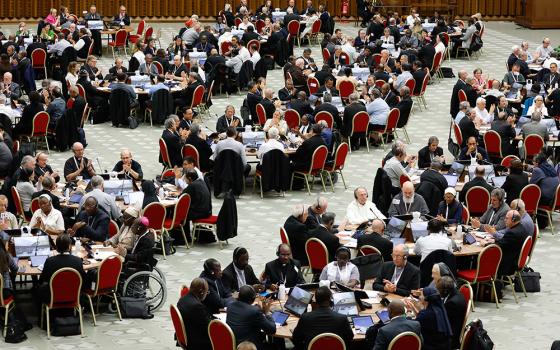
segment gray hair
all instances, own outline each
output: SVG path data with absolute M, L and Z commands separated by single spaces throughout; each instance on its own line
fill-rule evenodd
M 531 116 L 531 120 L 536 122 L 540 122 L 542 118 L 542 113 L 538 111 L 534 111 L 536 112 L 533 112 Z
M 321 222 L 324 224 L 330 224 L 334 223 L 335 217 L 336 217 L 335 213 L 331 212 L 325 212 L 321 217 Z
M 473 82 L 474 78 L 472 76 L 468 76 L 465 80 L 465 81 L 467 84 L 471 84 Z
M 325 208 L 328 204 L 328 202 L 326 198 L 324 197 L 318 197 L 314 203 L 313 204 L 314 208 L 315 206 L 319 206 L 321 208 Z
M 349 95 L 349 100 L 352 104 L 352 102 L 357 102 L 359 99 L 359 94 L 356 92 L 354 92 Z
M 175 121 L 173 117 L 170 116 L 165 120 L 164 125 L 165 128 L 168 129 L 174 126 L 175 125 Z
M 499 188 L 495 188 L 491 193 L 491 196 L 494 197 L 498 198 L 498 200 L 503 201 L 505 196 L 505 192 L 503 189 Z
M 20 163 L 21 166 L 23 166 L 35 160 L 35 158 L 33 156 L 27 155 L 23 157 Z
M 275 127 L 270 127 L 267 133 L 269 139 L 277 139 L 279 135 L 279 130 Z
M 429 137 L 428 141 L 428 145 L 430 145 L 435 142 L 437 142 L 439 145 L 439 140 L 437 136 L 433 136 Z
M 332 102 L 332 95 L 329 93 L 325 93 L 327 94 L 324 94 L 323 98 L 323 102 L 327 103 L 328 101 L 328 103 Z
M 99 188 L 103 185 L 104 181 L 102 177 L 98 175 L 94 175 L 91 179 L 91 182 L 92 188 Z
M 400 94 L 402 98 L 405 98 L 410 96 L 410 89 L 406 86 L 405 86 L 400 89 Z
M 543 97 L 540 95 L 538 95 L 534 97 L 534 101 L 538 100 L 543 101 Z
M 459 107 L 460 111 L 462 109 L 467 109 L 471 106 L 470 105 L 468 101 L 462 101 L 464 102 L 460 102 Z
M 511 208 L 516 207 L 517 211 L 521 212 L 525 212 L 525 204 L 523 200 L 521 199 L 515 199 L 511 202 L 510 206 L 513 207 Z
M 190 127 L 190 133 L 194 134 L 192 135 L 197 135 L 199 134 L 201 130 L 199 125 L 195 123 L 192 123 Z
M 296 217 L 297 218 L 303 215 L 306 209 L 306 206 L 303 204 L 297 204 L 292 210 L 292 216 Z
M 479 97 L 478 99 L 477 97 L 476 104 L 484 102 L 485 104 L 486 102 L 486 101 L 483 97 Z

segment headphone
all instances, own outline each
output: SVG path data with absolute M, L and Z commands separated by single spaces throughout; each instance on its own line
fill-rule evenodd
M 350 258 L 351 256 L 351 252 L 349 248 L 345 246 L 342 246 L 338 248 L 337 249 L 335 253 L 335 257 L 340 253 L 338 252 L 342 252 L 342 251 L 346 252 L 349 256 Z
M 209 259 L 205 261 L 203 265 L 203 268 L 206 273 L 210 273 L 210 274 L 214 275 L 214 271 L 213 273 L 211 264 L 212 260 Z
M 366 189 L 363 187 L 357 187 L 354 191 L 354 198 L 357 199 L 358 199 L 357 197 L 357 193 L 360 189 L 364 189 L 366 192 L 366 199 L 368 196 L 367 189 Z

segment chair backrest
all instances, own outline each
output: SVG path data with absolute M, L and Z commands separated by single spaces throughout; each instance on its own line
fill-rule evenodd
M 290 245 L 290 243 L 289 238 L 285 229 L 285 228 L 281 226 L 280 229 L 280 234 L 281 242 L 284 244 Z
M 320 271 L 328 264 L 329 260 L 329 254 L 327 248 L 323 242 L 316 238 L 311 238 L 306 241 L 305 248 L 311 270 Z
M 164 171 L 163 171 L 161 175 L 162 178 L 167 178 L 174 177 L 175 175 L 175 173 L 173 169 L 168 169 Z
M 348 80 L 344 80 L 340 82 L 339 87 L 339 93 L 341 98 L 348 98 L 350 94 L 354 93 L 355 88 L 354 84 L 350 81 Z
M 24 219 L 24 213 L 23 204 L 19 192 L 16 187 L 17 186 L 12 186 L 11 189 L 12 199 L 14 203 L 16 210 L 17 215 Z
M 234 20 L 235 27 L 236 26 L 238 27 L 242 22 L 242 20 L 238 17 L 237 16 Z
M 260 41 L 255 39 L 252 39 L 254 40 L 250 40 L 247 44 L 246 47 L 249 48 L 253 45 L 256 45 L 257 49 L 258 52 L 260 49 Z
M 39 203 L 39 198 L 37 197 L 31 201 L 30 209 L 31 207 L 31 212 L 33 213 L 40 208 Z
M 465 200 L 467 208 L 470 214 L 474 216 L 479 216 L 483 214 L 487 209 L 490 202 L 490 194 L 486 188 L 479 186 L 474 186 L 469 189 L 465 195 Z
M 525 156 L 526 160 L 531 160 L 536 155 L 540 153 L 545 143 L 544 142 L 543 138 L 539 135 L 535 134 L 531 134 L 524 138 L 523 144 L 525 152 Z
M 266 112 L 262 104 L 260 103 L 259 102 L 256 106 L 256 112 L 258 119 L 258 124 L 262 126 L 266 123 Z
M 56 271 L 52 276 L 49 282 L 50 290 L 50 299 L 48 304 L 49 308 L 58 307 L 73 308 L 79 305 L 79 297 L 82 285 L 82 278 L 79 272 L 72 268 L 63 268 Z
M 313 152 L 311 165 L 310 169 L 310 173 L 321 172 L 324 168 L 328 154 L 328 150 L 326 146 L 322 145 L 323 146 L 320 146 Z
M 420 94 L 411 94 L 414 96 L 423 96 L 426 90 L 430 79 L 430 76 L 429 71 L 425 76 L 423 80 L 422 87 L 419 93 Z
M 315 115 L 315 122 L 318 123 L 319 123 L 319 121 L 323 120 L 327 123 L 327 127 L 333 129 L 334 119 L 331 113 L 327 111 L 321 111 Z
M 383 88 L 381 87 L 387 83 L 387 82 L 383 80 L 380 79 L 375 81 L 375 86 L 378 88 Z
M 459 90 L 458 93 L 458 97 L 460 102 L 462 102 L 467 101 L 467 97 L 466 94 L 464 90 Z
M 344 60 L 345 64 L 348 65 L 350 64 L 350 56 L 344 51 L 340 53 L 339 57 L 339 61 Z
M 493 79 L 488 79 L 487 83 L 487 87 L 488 89 L 492 89 L 492 88 L 494 81 L 497 81 Z
M 381 54 L 374 54 L 373 57 L 373 59 L 376 65 L 379 65 L 381 61 Z
M 325 63 L 329 60 L 331 55 L 329 50 L 327 48 L 323 48 L 322 53 L 324 63 Z
M 181 289 L 180 290 L 180 298 L 184 297 L 185 296 L 189 293 L 190 290 L 188 286 L 186 285 L 182 285 Z
M 314 77 L 311 77 L 311 76 L 307 78 L 307 83 L 310 95 L 316 93 L 319 89 L 320 85 L 318 80 Z
M 126 40 L 128 35 L 126 30 L 125 29 L 122 29 L 118 30 L 115 36 L 115 46 L 125 46 L 126 44 Z
M 236 346 L 236 342 L 234 333 L 228 325 L 224 322 L 220 320 L 214 319 L 209 323 L 208 328 L 208 332 L 211 342 L 213 350 L 235 350 Z
M 560 208 L 560 185 L 558 185 L 555 192 L 555 197 L 552 203 L 551 207 L 553 211 L 559 210 L 558 209 L 559 206 Z
M 41 136 L 46 135 L 47 132 L 50 119 L 50 118 L 49 114 L 45 111 L 41 111 L 43 112 L 39 112 L 34 116 L 33 120 L 33 124 L 31 136 Z
M 187 337 L 184 322 L 180 313 L 175 305 L 171 304 L 170 307 L 170 311 L 171 317 L 175 332 L 177 342 L 181 348 L 185 349 L 187 346 Z
M 502 158 L 501 139 L 501 137 L 496 131 L 492 130 L 488 130 L 484 135 L 484 139 L 483 137 L 485 148 L 486 150 L 489 155 L 494 156 L 501 158 Z
M 114 236 L 118 233 L 119 229 L 118 223 L 113 220 L 111 220 L 109 221 L 108 232 L 109 238 L 113 237 Z
M 258 33 L 262 33 L 263 27 L 264 29 L 265 24 L 264 20 L 260 19 L 259 18 L 256 22 L 256 32 Z
M 509 168 L 510 164 L 511 164 L 512 160 L 520 160 L 519 157 L 518 157 L 514 155 L 508 155 L 502 159 L 500 164 L 504 167 Z
M 77 83 L 75 86 L 79 89 L 78 90 L 79 95 L 85 99 L 85 90 L 82 85 Z
M 360 256 L 364 256 L 372 254 L 375 254 L 379 255 L 383 260 L 381 252 L 377 248 L 370 245 L 363 245 L 359 250 L 359 254 Z
M 532 242 L 532 237 L 528 236 L 525 240 L 521 249 L 518 260 L 517 267 L 517 271 L 521 271 L 525 268 L 528 263 L 529 253 L 531 252 Z
M 535 184 L 528 184 L 522 189 L 520 193 L 519 198 L 523 200 L 525 204 L 525 209 L 528 214 L 532 216 L 537 213 L 538 204 L 541 197 L 541 190 L 539 186 Z
M 162 161 L 164 165 L 171 168 L 172 167 L 169 155 L 167 146 L 164 139 L 162 138 L 159 139 L 159 144 L 160 154 L 162 158 Z
M 146 24 L 145 20 L 141 20 L 138 25 L 137 30 L 137 31 L 136 35 L 141 36 L 143 34 L 145 25 Z
M 183 225 L 187 217 L 190 207 L 191 202 L 191 198 L 189 194 L 186 193 L 181 195 L 180 196 L 174 208 L 172 224 L 172 227 L 178 227 L 179 225 Z
M 232 44 L 230 41 L 225 41 L 220 44 L 221 54 L 223 55 L 230 51 Z
M 295 36 L 299 35 L 300 24 L 299 21 L 295 20 L 293 20 L 289 22 L 287 27 L 289 34 Z
M 463 140 L 462 133 L 459 127 L 456 123 L 453 122 L 453 129 L 455 136 L 457 142 L 460 147 L 463 143 Z
M 326 350 L 324 349 L 333 350 L 346 350 L 345 344 L 342 338 L 336 334 L 330 333 L 324 333 L 316 336 L 311 340 L 308 346 L 307 350 Z
M 464 350 L 469 349 L 471 348 L 471 344 L 473 339 L 475 329 L 473 328 L 475 327 L 468 327 L 465 331 L 462 339 L 461 340 L 461 345 L 460 350 Z
M 146 30 L 144 42 L 146 44 L 149 38 L 153 36 L 153 31 L 154 31 L 153 27 L 149 26 Z
M 296 128 L 299 126 L 300 122 L 300 116 L 298 111 L 291 109 L 287 109 L 284 114 L 284 118 L 289 128 L 289 129 Z
M 411 179 L 408 174 L 401 174 L 399 178 L 400 187 L 402 188 L 403 184 L 407 182 L 411 181 Z
M 95 294 L 99 292 L 108 291 L 112 292 L 116 290 L 122 268 L 122 262 L 121 257 L 117 255 L 113 255 L 104 259 L 101 263 L 98 269 L 97 274 L 97 280 Z
M 45 50 L 41 48 L 38 48 L 33 50 L 31 54 L 32 68 L 43 68 L 46 64 L 46 62 L 47 54 Z
M 498 269 L 502 256 L 502 251 L 499 246 L 494 244 L 490 244 L 483 249 L 479 254 L 478 259 L 477 270 L 474 282 L 483 282 L 488 281 L 495 278 L 498 271 Z
M 349 146 L 347 143 L 343 142 L 338 146 L 336 151 L 335 154 L 335 161 L 334 165 L 333 170 L 340 170 L 344 169 L 345 161 L 349 152 Z
M 318 34 L 320 31 L 322 23 L 321 19 L 318 19 L 313 22 L 312 27 L 311 34 Z
M 92 55 L 93 51 L 94 43 L 93 39 L 89 47 L 88 52 L 88 56 Z
M 470 218 L 470 214 L 469 209 L 463 206 L 462 209 L 462 223 L 468 225 Z
M 472 302 L 473 298 L 473 294 L 472 287 L 467 282 L 459 287 L 459 293 L 461 293 L 465 299 L 466 303 Z
M 185 144 L 182 148 L 182 157 L 184 158 L 188 156 L 192 157 L 194 161 L 195 166 L 200 169 L 199 162 L 199 155 L 198 151 L 193 145 L 189 144 Z
M 411 332 L 403 332 L 396 336 L 390 343 L 387 350 L 420 350 L 422 342 L 419 337 L 415 333 Z
M 143 210 L 142 216 L 148 217 L 149 223 L 149 228 L 158 231 L 162 231 L 164 225 L 164 221 L 166 216 L 166 210 L 164 206 L 159 202 L 152 202 L 146 206 Z
M 432 64 L 432 68 L 431 71 L 439 70 L 443 56 L 443 52 L 439 51 L 435 54 Z
M 203 85 L 200 85 L 196 87 L 192 98 L 191 108 L 197 107 L 198 105 L 202 103 L 205 91 L 205 89 Z
M 352 130 L 350 134 L 351 136 L 355 134 L 356 133 L 366 133 L 369 125 L 369 116 L 367 112 L 363 111 L 357 113 L 354 117 L 352 121 Z
M 415 79 L 408 79 L 405 83 L 405 87 L 406 85 L 409 89 L 411 94 L 414 94 L 416 83 Z
M 388 116 L 386 125 L 385 130 L 386 133 L 391 133 L 396 129 L 400 116 L 400 110 L 397 108 L 392 108 L 390 111 Z
M 158 72 L 158 74 L 163 75 L 165 73 L 162 65 L 159 61 L 153 61 L 153 63 L 156 67 Z

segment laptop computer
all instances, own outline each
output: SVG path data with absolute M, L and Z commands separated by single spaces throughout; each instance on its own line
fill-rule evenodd
M 458 179 L 459 178 L 455 175 L 451 175 L 446 174 L 442 175 L 444 176 L 447 182 L 448 186 L 453 188 L 456 186 Z
M 351 318 L 355 329 L 366 329 L 366 330 L 374 324 L 372 317 L 368 315 L 369 316 L 352 316 Z
M 18 258 L 26 258 L 34 256 L 50 256 L 51 250 L 50 236 L 46 235 L 44 236 L 39 236 L 13 237 L 14 246 L 17 259 Z
M 68 202 L 72 204 L 79 204 L 84 195 L 83 193 L 77 192 L 73 194 L 72 194 L 69 199 Z
M 413 238 L 415 242 L 421 237 L 427 236 L 428 235 L 428 231 L 427 227 L 428 223 L 427 221 L 423 221 L 419 222 L 411 222 L 411 229 Z
M 495 185 L 493 186 L 499 187 L 501 188 L 504 184 L 506 180 L 507 176 L 496 176 L 492 178 L 492 183 Z
M 346 316 L 351 316 L 359 314 L 358 307 L 355 296 L 354 292 L 344 292 L 340 293 L 335 293 L 333 296 L 333 303 L 334 301 L 333 311 Z
M 387 309 L 382 309 L 384 310 L 379 310 L 375 312 L 376 316 L 380 319 L 381 322 L 385 324 L 389 323 L 391 319 L 390 318 L 389 313 Z
M 307 307 L 311 301 L 312 297 L 311 293 L 308 292 L 296 286 L 296 287 L 290 289 L 290 292 L 287 300 L 284 306 L 285 310 L 286 310 L 295 315 L 299 317 L 307 310 Z
M 30 258 L 32 267 L 37 267 L 43 265 L 44 265 L 46 260 L 49 256 L 41 255 L 37 255 L 39 256 L 31 256 Z
M 396 217 L 391 217 L 386 224 L 385 233 L 392 238 L 402 237 L 401 236 L 406 226 L 406 221 L 400 219 Z
M 287 313 L 280 311 L 276 311 L 272 313 L 272 318 L 275 323 L 277 327 L 283 326 L 286 322 L 290 315 Z

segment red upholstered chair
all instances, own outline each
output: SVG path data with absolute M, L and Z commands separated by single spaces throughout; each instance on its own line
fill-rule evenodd
M 193 95 L 190 109 L 197 107 L 200 104 L 202 103 L 205 91 L 205 89 L 203 85 L 200 85 L 196 87 L 194 93 L 193 91 Z
M 225 56 L 230 52 L 232 45 L 232 43 L 228 41 L 225 41 L 220 44 L 220 46 L 221 54 Z
M 381 141 L 383 145 L 384 149 L 386 147 L 385 146 L 388 142 L 389 136 L 394 134 L 395 131 L 398 124 L 398 121 L 400 117 L 400 110 L 397 108 L 392 108 L 389 113 L 388 117 L 387 118 L 387 122 L 384 129 L 380 130 L 374 130 L 381 134 Z
M 315 273 L 320 273 L 324 267 L 328 264 L 329 260 L 329 253 L 326 246 L 323 242 L 316 238 L 311 238 L 306 241 L 305 248 L 311 270 Z
M 85 99 L 86 99 L 86 97 L 85 90 L 81 84 L 77 84 L 75 85 L 78 89 L 79 96 L 80 96 Z M 87 100 L 86 101 L 87 103 Z
M 463 205 L 462 216 L 462 223 L 467 225 L 469 224 L 470 216 L 469 209 L 464 206 Z
M 166 210 L 164 206 L 159 202 L 154 202 L 147 205 L 143 210 L 141 215 L 147 217 L 149 221 L 149 228 L 155 230 L 157 238 L 161 240 L 162 246 L 164 246 L 163 241 L 163 236 L 165 233 L 164 225 L 164 221 L 166 216 Z M 165 249 L 162 249 L 164 259 L 166 259 Z
M 360 256 L 364 256 L 374 254 L 376 254 L 380 256 L 383 261 L 383 258 L 381 252 L 377 248 L 370 245 L 363 245 L 359 250 L 358 255 Z
M 376 80 L 375 85 L 375 87 L 380 88 L 382 88 L 383 85 L 387 83 L 386 81 L 382 80 Z
M 331 55 L 329 50 L 327 48 L 323 48 L 322 52 L 323 62 L 325 65 L 329 60 Z
M 411 178 L 406 174 L 402 174 L 399 178 L 400 188 L 401 186 L 401 189 L 404 184 L 405 183 L 411 181 Z
M 258 123 L 260 126 L 264 126 L 264 123 L 265 125 L 267 119 L 266 116 L 266 112 L 262 104 L 260 103 L 259 102 L 256 106 L 256 111 L 258 119 Z
M 210 215 L 209 217 L 198 219 L 192 221 L 193 225 L 192 241 L 194 246 L 194 242 L 198 239 L 197 234 L 198 233 L 200 229 L 204 228 L 212 230 L 213 233 L 216 234 L 218 216 L 214 215 Z
M 350 146 L 346 143 L 341 143 L 337 148 L 334 157 L 334 162 L 332 166 L 326 164 L 324 170 L 329 174 L 329 178 L 331 183 L 331 187 L 333 187 L 332 174 L 338 172 L 340 175 L 346 190 L 347 187 L 342 171 L 344 169 L 345 161 L 350 150 Z M 333 190 L 334 193 L 334 187 Z
M 471 309 L 473 308 L 474 296 L 472 288 L 470 284 L 464 284 L 460 286 L 459 291 L 463 296 L 465 298 L 466 304 L 466 312 Z
M 498 245 L 492 244 L 485 247 L 479 254 L 476 269 L 460 270 L 457 273 L 457 277 L 468 283 L 470 285 L 477 283 L 491 283 L 495 299 L 496 307 L 499 308 L 499 301 L 495 286 L 496 277 L 502 256 L 501 248 Z M 473 301 L 473 310 L 474 308 L 474 299 Z
M 19 220 L 18 221 L 20 225 L 23 223 L 28 223 L 31 221 L 31 217 L 26 215 L 23 207 L 23 203 L 20 196 L 19 192 L 15 186 L 12 186 L 11 189 L 12 199 L 16 209 L 16 214 Z
M 39 198 L 37 197 L 31 201 L 31 203 L 30 207 L 31 213 L 33 213 L 40 208 L 39 203 Z
M 189 293 L 190 290 L 188 286 L 186 285 L 182 285 L 180 292 L 180 298 L 184 297 L 185 296 Z
M 183 349 L 187 349 L 187 337 L 184 322 L 181 315 L 179 311 L 175 305 L 171 304 L 170 307 L 170 312 L 171 318 L 174 328 L 177 342 L 179 346 Z
M 4 287 L 4 283 L 3 278 L 0 278 L 0 308 L 4 308 L 5 310 L 4 315 L 4 319 L 3 336 L 6 337 L 7 328 L 9 311 L 13 309 L 15 306 L 15 298 L 12 294 L 6 298 L 3 297 L 3 293 L 1 293 Z
M 170 159 L 167 146 L 163 138 L 160 138 L 159 141 L 160 156 L 161 156 L 164 171 L 168 169 L 172 169 L 174 167 L 173 166 Z
M 31 58 L 32 68 L 35 69 L 44 69 L 45 79 L 47 78 L 47 65 L 46 67 L 47 54 L 45 50 L 40 48 L 38 48 L 33 50 L 31 54 Z
M 342 338 L 336 334 L 330 333 L 324 333 L 316 336 L 311 340 L 308 346 L 307 350 L 346 350 L 345 344 Z
M 511 288 L 516 303 L 518 303 L 518 299 L 516 295 L 515 289 L 514 287 L 513 278 L 519 279 L 525 297 L 527 297 L 527 294 L 524 283 L 521 276 L 521 271 L 527 266 L 528 262 L 529 255 L 531 251 L 532 245 L 532 237 L 530 236 L 525 238 L 525 240 L 521 248 L 519 255 L 517 264 L 516 269 L 513 275 L 509 276 L 505 276 Z
M 307 82 L 309 93 L 310 95 L 314 94 L 319 90 L 320 86 L 319 81 L 314 77 L 309 76 L 307 80 Z
M 290 130 L 291 129 L 296 128 L 299 126 L 300 122 L 300 117 L 299 113 L 295 110 L 291 109 L 287 109 L 284 114 L 284 118 Z
M 260 45 L 261 45 L 259 40 L 253 39 L 254 40 L 250 40 L 247 44 L 246 47 L 249 48 L 253 45 L 255 45 L 257 47 L 257 51 L 261 50 L 260 49 Z
M 474 334 L 474 328 L 472 327 L 468 327 L 468 328 L 461 330 L 464 332 L 463 336 L 461 340 L 461 345 L 460 350 L 463 350 L 470 349 L 473 340 Z
M 187 215 L 190 208 L 191 198 L 189 194 L 182 194 L 178 199 L 174 207 L 173 214 L 172 218 L 165 218 L 164 223 L 164 229 L 168 232 L 171 230 L 178 228 L 181 230 L 185 243 L 187 250 L 189 246 L 187 239 L 183 226 L 185 225 Z
M 199 155 L 198 151 L 193 145 L 189 144 L 185 144 L 182 148 L 182 157 L 184 158 L 188 156 L 190 156 L 194 161 L 195 166 L 201 170 L 202 172 L 202 169 L 200 169 L 199 159 Z
M 381 54 L 374 54 L 373 57 L 373 59 L 376 65 L 379 65 L 381 61 Z
M 456 123 L 453 122 L 453 129 L 455 136 L 457 142 L 460 147 L 463 143 L 463 140 L 462 133 L 459 127 Z
M 208 90 L 207 93 L 203 94 L 207 97 L 198 105 L 199 112 L 202 120 L 202 116 L 205 115 L 209 117 L 211 116 L 209 109 L 211 102 L 212 94 L 215 80 L 212 80 L 212 81 Z
M 347 65 L 351 64 L 350 63 L 350 59 L 349 55 L 345 52 L 344 51 L 340 53 L 339 58 L 339 63 L 343 58 L 345 63 Z
M 488 130 L 484 135 L 483 139 L 485 148 L 487 152 L 490 157 L 498 158 L 502 158 L 501 140 L 501 136 L 497 132 L 493 130 Z
M 292 190 L 293 183 L 294 177 L 302 178 L 305 181 L 307 190 L 309 195 L 311 195 L 309 182 L 308 180 L 308 176 L 312 176 L 312 182 L 311 186 L 313 186 L 313 183 L 316 176 L 320 177 L 324 191 L 326 191 L 324 177 L 323 179 L 324 168 L 328 153 L 328 149 L 324 144 L 316 149 L 313 153 L 310 168 L 308 171 L 293 171 L 290 184 L 290 190 Z
M 311 39 L 315 39 L 317 44 L 319 44 L 319 36 L 322 23 L 321 19 L 317 19 L 312 25 L 312 29 L 310 35 L 310 42 L 311 44 Z
M 106 258 L 102 261 L 97 271 L 97 277 L 94 289 L 86 289 L 84 292 L 88 299 L 94 324 L 96 327 L 95 309 L 94 311 L 92 298 L 103 296 L 107 296 L 112 297 L 116 305 L 119 320 L 122 320 L 119 304 L 116 294 L 119 278 L 122 268 L 122 261 L 120 256 L 116 255 Z
M 212 346 L 212 350 L 236 350 L 236 341 L 235 336 L 233 332 L 229 326 L 224 322 L 218 319 L 214 319 L 209 323 L 208 327 L 208 331 L 209 337 L 211 341 Z
M 315 115 L 315 122 L 317 123 L 322 120 L 325 120 L 327 124 L 327 127 L 333 129 L 334 119 L 331 113 L 326 111 L 321 111 Z
M 355 115 L 352 121 L 352 128 L 350 134 L 348 138 L 349 147 L 349 151 L 351 154 L 351 139 L 354 134 L 364 134 L 362 136 L 365 140 L 368 154 L 369 152 L 368 131 L 369 121 L 369 116 L 367 112 L 361 111 Z
M 151 26 L 147 28 L 144 37 L 144 44 L 147 44 L 149 38 L 153 37 L 153 31 L 155 30 Z
M 290 35 L 296 39 L 297 39 L 298 47 L 300 47 L 300 25 L 299 21 L 295 20 L 293 20 L 288 23 L 287 28 Z
M 424 108 L 427 108 L 427 106 L 425 98 L 425 93 L 427 89 L 428 83 L 430 79 L 430 76 L 428 71 L 427 73 L 423 80 L 421 89 L 419 93 L 415 93 L 414 91 L 411 91 L 411 97 L 415 99 L 419 106 L 421 111 L 421 107 L 420 103 L 421 101 L 424 106 Z M 424 69 L 427 71 L 427 68 Z
M 109 238 L 113 237 L 114 236 L 118 233 L 119 229 L 119 227 L 117 223 L 113 220 L 110 220 L 109 223 L 108 232 Z
M 467 191 L 465 198 L 466 206 L 471 216 L 478 217 L 482 216 L 487 209 L 490 202 L 490 194 L 486 188 L 479 186 L 474 186 Z
M 405 82 L 405 86 L 407 86 L 409 88 L 411 96 L 414 92 L 416 84 L 415 80 L 413 79 L 409 79 Z
M 350 94 L 352 94 L 355 90 L 355 88 L 354 83 L 348 80 L 345 80 L 341 81 L 338 88 L 340 96 L 343 100 L 347 100 Z
M 551 205 L 539 204 L 538 206 L 538 210 L 540 211 L 544 211 L 547 215 L 550 227 L 551 227 L 551 231 L 554 235 L 554 231 L 552 219 L 552 214 L 555 212 L 560 210 L 560 184 L 556 189 L 555 193 L 555 197 Z
M 290 245 L 289 238 L 286 231 L 284 227 L 281 226 L 280 229 L 280 234 L 281 242 L 284 244 Z
M 141 38 L 144 32 L 144 28 L 146 23 L 144 20 L 141 20 L 138 25 L 136 34 L 131 34 L 128 39 L 129 41 L 130 42 L 134 44 Z
M 534 225 L 534 230 L 532 234 L 532 241 L 531 248 L 529 253 L 528 260 L 527 264 L 529 264 L 531 260 L 536 244 L 540 236 L 538 225 Z
M 493 83 L 498 80 L 492 79 L 488 79 L 487 83 L 487 87 L 488 89 L 492 89 Z
M 165 74 L 162 64 L 158 61 L 153 61 L 153 63 L 156 67 L 158 72 L 158 74 L 162 75 Z
M 463 91 L 465 90 L 459 90 L 458 93 L 458 97 L 460 102 L 464 102 L 467 101 L 467 97 L 465 92 Z
M 403 332 L 396 336 L 390 343 L 387 350 L 420 350 L 422 343 L 420 338 L 415 333 L 411 332 Z
M 83 326 L 82 309 L 80 303 L 80 292 L 82 285 L 82 278 L 79 272 L 71 268 L 63 268 L 56 271 L 52 276 L 49 282 L 50 292 L 50 301 L 46 304 L 42 304 L 41 311 L 41 329 L 45 313 L 46 313 L 47 331 L 47 338 L 50 339 L 50 309 L 72 309 L 78 312 L 79 316 L 81 334 L 83 337 Z
M 256 22 L 256 32 L 260 34 L 262 34 L 262 31 L 265 25 L 265 24 L 264 20 L 260 19 L 259 18 Z
M 510 165 L 512 160 L 520 160 L 517 156 L 513 155 L 508 155 L 502 159 L 500 164 L 505 167 L 509 168 Z
M 125 29 L 122 29 L 118 30 L 115 36 L 115 41 L 110 41 L 108 42 L 108 46 L 112 48 L 113 59 L 115 59 L 115 48 L 123 48 L 125 53 L 125 56 L 127 56 L 127 52 L 126 49 L 127 45 L 126 43 L 128 35 L 127 31 Z
M 441 65 L 443 58 L 443 53 L 441 52 L 436 52 L 436 53 L 433 60 L 431 72 L 434 77 L 439 80 L 444 79 L 443 74 L 441 70 Z
M 28 142 L 31 142 L 31 139 L 44 137 L 45 142 L 48 154 L 50 152 L 47 139 L 47 134 L 50 117 L 46 111 L 42 111 L 37 113 L 33 118 L 32 130 L 30 134 L 24 134 L 20 135 L 20 139 L 24 137 L 28 139 Z
M 543 139 L 540 135 L 532 134 L 524 138 L 523 144 L 525 155 L 524 162 L 530 161 L 538 154 L 540 153 L 545 144 Z
M 241 18 L 237 17 L 234 19 L 234 23 L 236 27 L 240 27 L 239 26 L 242 22 Z
M 541 197 L 541 190 L 539 186 L 535 184 L 528 184 L 522 189 L 520 193 L 519 198 L 523 200 L 525 204 L 525 209 L 528 214 L 532 217 L 536 215 L 538 207 L 539 202 Z

